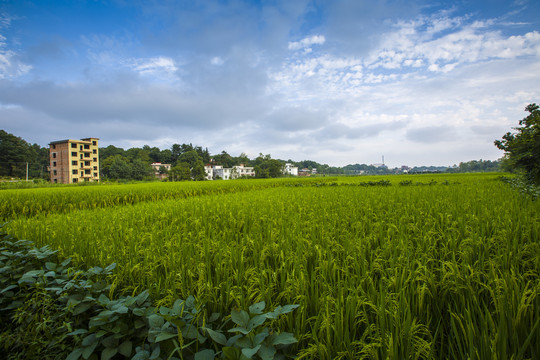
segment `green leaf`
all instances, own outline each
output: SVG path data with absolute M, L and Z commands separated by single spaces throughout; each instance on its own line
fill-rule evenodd
M 260 325 L 264 323 L 266 320 L 267 319 L 266 314 L 262 314 L 264 315 L 257 315 L 249 320 L 247 328 L 250 331 Z
M 67 360 L 78 360 L 82 354 L 82 353 L 84 349 L 82 348 L 76 348 L 70 353 L 66 359 Z
M 149 291 L 147 290 L 145 290 L 136 297 L 137 304 L 140 306 L 148 299 L 149 295 Z
M 101 354 L 101 360 L 108 360 L 112 358 L 118 351 L 118 349 L 116 348 L 108 348 L 108 347 L 104 349 Z
M 253 340 L 254 344 L 257 345 L 261 344 L 268 336 L 269 335 L 269 331 L 268 328 L 264 328 L 264 330 L 256 335 Z
M 138 308 L 134 308 L 136 309 L 133 309 L 132 313 L 137 316 L 141 317 L 144 316 L 145 313 L 144 309 Z
M 262 302 L 259 302 L 250 306 L 249 309 L 250 314 L 262 314 L 263 311 L 265 307 L 266 306 L 265 301 L 260 301 Z
M 196 327 L 190 324 L 187 324 L 182 330 L 182 334 L 185 338 L 190 339 L 197 339 L 199 335 L 198 331 Z
M 156 337 L 155 342 L 159 342 L 173 338 L 177 337 L 177 334 L 172 333 L 168 332 L 160 332 Z
M 276 336 L 272 342 L 272 345 L 276 345 L 283 344 L 283 345 L 295 343 L 297 342 L 297 340 L 293 335 L 292 333 L 284 332 L 282 332 Z
M 263 359 L 261 360 L 273 360 L 276 353 L 276 349 L 272 346 L 267 346 L 263 344 L 259 350 L 257 354 Z
M 111 302 L 110 301 L 106 295 L 105 294 L 101 294 L 98 299 L 98 302 L 102 305 L 107 305 Z
M 250 318 L 248 313 L 247 312 L 243 310 L 239 311 L 236 310 L 232 310 L 231 314 L 231 318 L 233 322 L 242 327 L 246 328 Z
M 253 355 L 255 355 L 258 351 L 260 349 L 261 345 L 259 345 L 255 347 L 250 349 L 248 348 L 243 348 L 241 351 L 243 355 L 249 359 L 251 359 Z
M 46 262 L 45 265 L 46 269 L 49 270 L 55 270 L 57 268 L 57 264 L 52 262 Z
M 232 337 L 227 340 L 226 346 L 231 347 L 229 346 L 235 345 L 238 340 L 244 336 L 240 334 L 239 334 Z
M 239 360 L 241 355 L 241 350 L 237 348 L 231 347 L 225 347 L 222 349 L 224 356 L 225 354 L 225 359 L 230 360 Z
M 93 334 L 90 334 L 84 338 L 81 344 L 82 346 L 86 346 L 85 347 L 95 343 L 97 344 L 98 343 L 98 339 L 96 338 L 96 334 L 92 333 Z
M 150 359 L 157 359 L 159 357 L 160 353 L 160 347 L 158 346 L 156 346 L 150 355 Z
M 132 342 L 130 341 L 125 341 L 119 346 L 118 351 L 120 354 L 126 357 L 130 357 L 132 352 Z
M 286 305 L 284 306 L 279 306 L 271 313 L 269 313 L 267 314 L 269 318 L 273 318 L 274 319 L 280 316 L 281 315 L 288 313 L 300 306 L 298 305 Z
M 212 330 L 208 328 L 204 328 L 204 330 L 206 330 L 213 341 L 221 345 L 225 346 L 227 342 L 226 336 L 220 332 Z
M 148 317 L 148 319 L 150 327 L 157 328 L 159 328 L 164 324 L 165 320 L 160 316 L 156 314 L 153 314 Z
M 82 303 L 78 305 L 72 310 L 72 314 L 74 315 L 78 315 L 83 313 L 84 312 L 85 312 L 90 308 L 92 307 L 92 303 L 88 302 L 84 303 Z
M 94 352 L 94 351 L 98 344 L 98 342 L 95 342 L 95 343 L 89 346 L 85 347 L 82 353 L 82 355 L 84 359 L 88 359 Z
M 209 349 L 205 349 L 195 353 L 194 360 L 214 360 L 215 356 L 215 352 L 213 350 Z
M 249 333 L 250 331 L 245 328 L 241 327 L 237 327 L 235 328 L 229 329 L 228 332 L 239 332 L 245 335 Z
M 77 335 L 85 334 L 88 333 L 88 330 L 84 329 L 78 329 L 74 331 L 67 334 L 68 335 L 72 336 Z

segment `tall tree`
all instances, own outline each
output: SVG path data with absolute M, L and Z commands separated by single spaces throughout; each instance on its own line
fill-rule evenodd
M 516 169 L 523 171 L 528 180 L 540 185 L 540 110 L 538 105 L 534 103 L 529 105 L 524 109 L 530 114 L 519 122 L 519 127 L 513 128 L 518 132 L 514 133 L 509 132 L 504 135 L 502 140 L 497 140 L 493 143 L 500 149 L 505 151 L 505 155 L 510 165 Z

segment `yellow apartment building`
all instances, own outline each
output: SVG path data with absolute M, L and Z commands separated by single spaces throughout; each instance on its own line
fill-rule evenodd
M 66 140 L 54 141 L 49 144 L 50 158 L 50 177 L 52 183 L 62 183 L 67 184 L 88 181 L 99 181 L 99 171 L 98 138 L 85 138 L 80 140 Z

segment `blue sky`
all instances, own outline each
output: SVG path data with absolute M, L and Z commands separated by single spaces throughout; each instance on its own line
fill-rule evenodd
M 50 141 L 69 138 L 99 137 L 101 146 L 113 145 L 126 148 L 145 145 L 168 148 L 174 143 L 191 143 L 208 147 L 211 153 L 226 151 L 235 156 L 243 152 L 254 158 L 261 152 L 276 158 L 299 160 L 309 159 L 337 166 L 356 163 L 379 163 L 383 154 L 388 166 L 451 165 L 474 159 L 496 160 L 503 154 L 492 144 L 524 117 L 526 104 L 540 101 L 540 1 L 370 1 L 358 0 L 324 1 L 173 1 L 84 1 L 52 1 L 0 0 L 0 128 L 45 147 Z

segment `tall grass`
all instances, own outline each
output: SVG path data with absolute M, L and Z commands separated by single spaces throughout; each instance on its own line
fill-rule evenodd
M 391 179 L 392 186 L 361 186 L 366 178 L 333 179 L 324 186 L 312 182 L 260 182 L 255 188 L 231 191 L 239 182 L 215 182 L 203 196 L 177 196 L 169 200 L 162 197 L 128 206 L 102 207 L 56 214 L 52 211 L 29 218 L 19 218 L 8 224 L 8 230 L 18 237 L 35 240 L 38 245 L 49 244 L 80 263 L 105 266 L 112 262 L 118 263 L 116 285 L 127 290 L 147 288 L 165 304 L 176 298 L 194 294 L 213 311 L 227 312 L 233 306 L 247 306 L 261 299 L 272 305 L 296 303 L 302 306 L 280 324 L 286 331 L 293 331 L 299 340 L 299 359 L 409 358 L 534 359 L 540 356 L 540 205 L 528 198 L 515 195 L 511 189 L 491 176 L 447 176 L 443 177 L 406 177 L 413 184 L 433 184 L 429 186 L 398 186 L 404 178 Z

